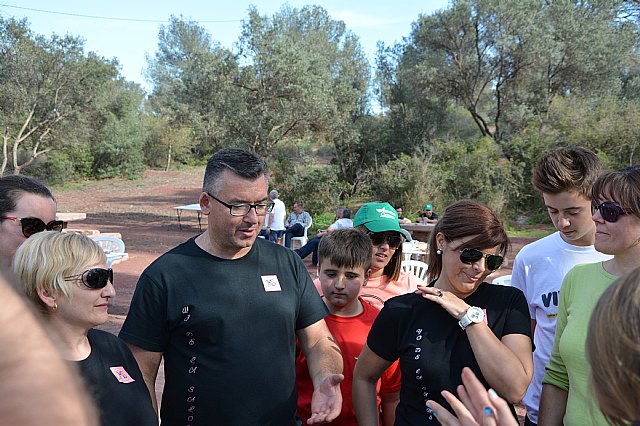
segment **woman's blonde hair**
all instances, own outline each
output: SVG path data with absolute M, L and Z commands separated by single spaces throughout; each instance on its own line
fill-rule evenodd
M 21 282 L 21 286 L 26 296 L 43 312 L 47 312 L 46 306 L 37 293 L 43 291 L 50 295 L 63 294 L 70 298 L 70 288 L 71 282 L 65 281 L 64 277 L 80 273 L 92 266 L 106 263 L 106 257 L 99 245 L 89 238 L 81 234 L 63 233 L 52 231 L 45 231 L 33 235 L 24 242 L 17 250 L 12 263 L 12 269 Z
M 601 296 L 592 313 L 589 325 L 586 343 L 587 358 L 591 366 L 590 380 L 592 391 L 605 417 L 614 425 L 626 425 L 635 420 L 640 419 L 640 267 L 627 275 L 616 280 Z

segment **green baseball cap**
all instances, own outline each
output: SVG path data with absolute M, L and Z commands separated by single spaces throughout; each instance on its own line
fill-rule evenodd
M 397 211 L 388 203 L 379 203 L 371 202 L 365 204 L 358 209 L 353 219 L 354 228 L 363 224 L 369 231 L 376 232 L 396 231 L 402 234 L 406 240 L 411 241 L 412 239 L 410 234 L 399 226 Z
M 423 210 L 427 211 L 431 211 L 432 209 L 432 204 L 425 204 Z

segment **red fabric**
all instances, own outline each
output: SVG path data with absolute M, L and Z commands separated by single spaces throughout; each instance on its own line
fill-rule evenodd
M 343 398 L 342 412 L 339 417 L 329 424 L 336 425 L 357 426 L 352 400 L 352 390 L 353 372 L 357 358 L 360 354 L 365 343 L 370 329 L 379 312 L 375 307 L 359 299 L 365 310 L 359 315 L 354 317 L 342 317 L 331 314 L 324 318 L 328 327 L 342 351 L 345 380 L 340 385 Z M 313 385 L 308 370 L 308 366 L 303 353 L 299 351 L 296 364 L 298 399 L 298 406 L 297 415 L 306 423 L 311 414 L 311 400 L 313 392 Z M 399 364 L 397 360 L 383 375 L 377 386 L 378 392 L 378 405 L 380 405 L 380 393 L 396 392 L 400 389 L 401 381 Z

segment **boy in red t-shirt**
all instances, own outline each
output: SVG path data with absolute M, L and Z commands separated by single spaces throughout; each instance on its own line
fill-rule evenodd
M 341 350 L 344 364 L 344 380 L 340 383 L 343 400 L 341 415 L 329 424 L 358 426 L 352 402 L 352 391 L 353 369 L 367 338 L 370 328 L 380 310 L 358 297 L 361 289 L 368 279 L 372 255 L 372 245 L 369 237 L 360 231 L 353 229 L 338 229 L 324 236 L 320 243 L 318 252 L 319 258 L 318 273 L 322 298 L 330 312 L 325 321 Z M 395 408 L 399 399 L 400 381 L 400 370 L 397 360 L 383 375 L 377 386 L 379 408 L 381 412 L 381 425 L 393 425 L 395 418 Z M 311 399 L 313 392 L 313 384 L 309 374 L 304 354 L 299 352 L 296 362 L 298 401 L 297 415 L 306 423 L 310 416 Z

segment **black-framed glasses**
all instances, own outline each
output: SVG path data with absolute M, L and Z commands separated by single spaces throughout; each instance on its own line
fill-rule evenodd
M 64 277 L 64 281 L 73 281 L 80 280 L 87 288 L 92 289 L 100 289 L 105 288 L 109 281 L 113 284 L 113 269 L 94 268 L 83 272 L 84 273 Z
M 596 201 L 592 201 L 592 215 L 597 210 L 599 211 L 602 218 L 606 221 L 612 223 L 616 222 L 620 216 L 625 215 L 631 213 L 631 211 L 625 209 L 620 206 L 617 202 L 611 201 L 606 201 L 599 204 L 598 205 Z
M 248 214 L 252 208 L 253 208 L 258 216 L 263 216 L 267 213 L 271 213 L 274 207 L 275 203 L 271 202 L 266 202 L 254 204 L 245 203 L 239 204 L 229 204 L 219 199 L 210 193 L 206 192 L 209 196 L 221 204 L 228 208 L 232 216 L 244 216 Z
M 403 238 L 395 232 L 367 232 L 372 241 L 373 245 L 377 246 L 381 245 L 385 242 L 387 242 L 390 248 L 395 249 L 399 247 L 403 243 Z
M 21 218 L 5 216 L 0 216 L 0 219 L 4 219 L 16 221 L 20 223 L 22 228 L 22 232 L 25 237 L 28 238 L 34 234 L 47 230 L 61 232 L 64 226 L 64 222 L 60 220 L 54 220 L 49 222 L 45 224 L 41 219 L 29 217 L 25 218 Z
M 502 256 L 485 253 L 477 249 L 471 248 L 465 248 L 460 251 L 460 261 L 466 264 L 472 264 L 478 261 L 484 257 L 486 261 L 486 268 L 492 271 L 496 270 L 500 267 L 503 262 L 504 258 Z

